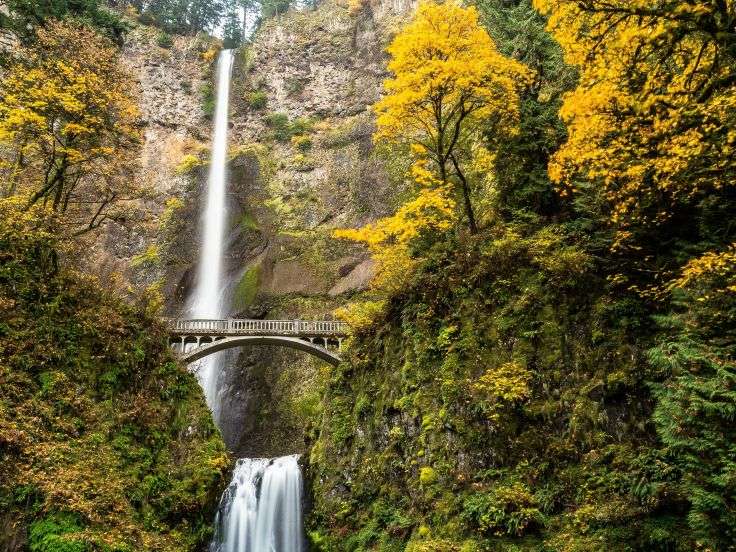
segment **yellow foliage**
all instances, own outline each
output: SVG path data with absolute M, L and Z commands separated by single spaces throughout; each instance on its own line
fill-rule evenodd
M 209 63 L 213 62 L 218 55 L 221 48 L 217 45 L 213 44 L 205 51 L 201 53 L 201 57 L 203 61 Z
M 484 146 L 482 132 L 491 130 L 500 135 L 515 134 L 519 115 L 518 89 L 529 82 L 530 73 L 522 64 L 501 55 L 487 33 L 479 23 L 475 7 L 465 8 L 455 1 L 440 4 L 426 1 L 419 4 L 415 19 L 400 32 L 388 49 L 391 59 L 388 68 L 395 76 L 385 82 L 386 96 L 375 105 L 378 129 L 374 137 L 376 142 L 386 141 L 408 145 L 412 155 L 442 185 L 453 184 L 458 206 L 464 209 L 471 231 L 476 230 L 471 201 L 473 195 L 471 177 L 481 165 L 485 175 L 492 171 L 492 155 Z
M 138 115 L 131 78 L 120 67 L 117 48 L 110 42 L 83 25 L 50 21 L 37 31 L 37 42 L 31 47 L 25 48 L 9 68 L 0 83 L 0 141 L 7 186 L 6 195 L 26 195 L 30 204 L 40 201 L 51 206 L 55 212 L 66 213 L 65 225 L 75 232 L 90 230 L 117 216 L 111 208 L 120 199 L 131 199 L 137 192 L 131 178 L 131 167 L 135 165 L 133 148 L 139 144 Z
M 376 263 L 376 272 L 372 285 L 389 293 L 397 292 L 405 284 L 407 275 L 411 273 L 418 259 L 410 250 L 413 241 L 428 233 L 445 231 L 453 226 L 455 218 L 454 201 L 448 197 L 447 187 L 433 188 L 422 187 L 415 198 L 402 205 L 395 215 L 357 229 L 339 229 L 334 232 L 335 237 L 361 242 L 367 245 Z
M 356 16 L 362 12 L 365 7 L 369 5 L 369 0 L 341 0 L 340 4 L 344 4 L 348 8 L 349 16 Z
M 648 0 L 534 0 L 535 6 L 550 16 L 548 27 L 563 47 L 567 62 L 580 68 L 579 86 L 566 97 L 560 113 L 569 130 L 569 140 L 550 162 L 549 173 L 565 195 L 575 193 L 575 179 L 589 179 L 599 184 L 611 206 L 610 219 L 620 230 L 617 246 L 626 243 L 631 236 L 626 229 L 630 224 L 656 224 L 668 218 L 674 203 L 733 184 L 736 173 L 736 79 L 734 75 L 733 47 L 726 44 L 734 36 L 728 26 L 733 14 L 721 17 L 728 5 L 709 2 L 653 3 Z
M 383 312 L 386 305 L 386 301 L 364 301 L 347 304 L 349 305 L 336 309 L 334 313 L 337 318 L 349 324 L 350 328 L 355 331 L 361 331 L 370 327 L 374 322 Z
M 359 229 L 337 230 L 334 236 L 367 244 L 378 267 L 372 285 L 389 293 L 398 291 L 421 258 L 417 245 L 418 240 L 455 227 L 463 212 L 473 233 L 477 228 L 472 206 L 473 184 L 487 185 L 485 179 L 492 170 L 494 155 L 483 145 L 482 132 L 492 129 L 501 134 L 513 134 L 519 115 L 517 88 L 527 82 L 530 74 L 523 65 L 502 56 L 478 21 L 476 8 L 465 8 L 455 1 L 445 3 L 421 2 L 413 21 L 399 33 L 389 48 L 391 60 L 388 66 L 394 77 L 385 82 L 386 96 L 373 107 L 378 115 L 374 141 L 405 145 L 413 159 L 409 175 L 414 185 L 414 195 L 393 215 Z
M 679 288 L 692 289 L 700 287 L 704 288 L 704 294 L 698 300 L 708 300 L 713 295 L 728 293 L 736 293 L 736 242 L 725 251 L 721 252 L 708 252 L 689 261 L 683 268 L 679 277 L 670 283 L 669 289 Z
M 188 154 L 181 159 L 175 170 L 176 173 L 181 175 L 189 173 L 197 167 L 202 165 L 204 163 L 196 155 Z
M 516 362 L 507 362 L 496 367 L 490 368 L 472 384 L 471 389 L 474 395 L 488 405 L 490 419 L 496 419 L 498 415 L 495 410 L 503 403 L 513 403 L 527 398 L 530 393 L 529 383 L 531 379 L 531 374 L 527 368 Z

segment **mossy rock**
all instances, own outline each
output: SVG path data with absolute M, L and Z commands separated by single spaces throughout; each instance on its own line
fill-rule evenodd
M 233 300 L 233 306 L 236 311 L 241 311 L 252 305 L 259 291 L 261 275 L 261 265 L 255 265 L 246 269 L 238 284 L 236 285 Z

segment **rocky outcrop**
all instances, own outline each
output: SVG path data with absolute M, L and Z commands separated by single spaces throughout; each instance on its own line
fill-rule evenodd
M 108 225 L 98 240 L 93 266 L 105 279 L 117 274 L 124 283 L 132 283 L 136 288 L 143 289 L 168 279 L 169 268 L 165 266 L 162 253 L 163 243 L 168 239 L 162 222 L 167 206 L 173 209 L 172 198 L 185 198 L 192 180 L 177 169 L 187 154 L 197 154 L 208 147 L 210 124 L 203 107 L 203 92 L 210 82 L 211 62 L 205 54 L 213 47 L 213 40 L 206 37 L 176 37 L 170 47 L 164 48 L 157 45 L 158 30 L 140 25 L 128 32 L 120 59 L 130 72 L 137 90 L 143 139 L 136 170 L 135 179 L 146 192 L 146 198 L 131 209 L 133 219 L 130 225 Z M 195 243 L 195 235 L 189 235 L 189 243 Z
M 5 0 L 0 0 L 0 57 L 5 56 L 12 56 L 14 51 L 18 48 L 20 44 L 18 38 L 14 32 L 7 28 L 5 28 L 5 24 L 9 19 L 11 15 L 9 8 Z M 2 75 L 2 70 L 0 67 L 0 78 Z

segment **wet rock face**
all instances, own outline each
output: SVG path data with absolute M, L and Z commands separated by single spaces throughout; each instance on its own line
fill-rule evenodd
M 131 165 L 136 167 L 133 177 L 147 193 L 147 197 L 132 208 L 132 219 L 129 225 L 109 224 L 101 233 L 94 248 L 92 267 L 103 278 L 107 279 L 112 274 L 120 274 L 123 284 L 132 284 L 134 288 L 144 289 L 157 281 L 165 279 L 171 271 L 163 258 L 162 244 L 166 239 L 160 220 L 171 198 L 186 198 L 192 187 L 192 178 L 176 170 L 185 155 L 195 153 L 208 145 L 211 125 L 204 111 L 201 91 L 210 80 L 211 64 L 203 58 L 203 53 L 211 46 L 207 40 L 189 37 L 176 37 L 171 48 L 160 48 L 155 41 L 160 31 L 141 25 L 128 33 L 121 54 L 121 62 L 131 74 L 136 88 L 143 138 L 138 160 L 131 160 Z M 188 235 L 189 243 L 195 244 L 194 235 Z
M 396 169 L 388 168 L 373 148 L 374 116 L 369 107 L 380 97 L 387 58 L 384 47 L 413 6 L 411 2 L 376 2 L 354 17 L 347 8 L 328 0 L 314 10 L 286 14 L 264 24 L 250 47 L 237 52 L 232 85 L 230 143 L 258 161 L 259 169 L 250 173 L 249 182 L 239 182 L 231 172 L 230 189 L 248 190 L 239 198 L 242 217 L 239 229 L 234 227 L 228 257 L 234 260 L 230 270 L 232 315 L 290 319 L 330 317 L 335 309 L 366 288 L 374 270 L 363 248 L 331 238 L 334 228 L 359 226 L 394 211 L 397 180 Z M 285 349 L 261 347 L 241 350 L 221 371 L 220 383 L 222 393 L 221 428 L 230 449 L 238 456 L 271 456 L 306 452 L 308 432 L 318 418 L 321 385 L 326 367 L 306 354 Z

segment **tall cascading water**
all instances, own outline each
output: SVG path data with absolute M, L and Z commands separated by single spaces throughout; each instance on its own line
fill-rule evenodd
M 236 464 L 232 481 L 222 498 L 216 521 L 216 537 L 210 547 L 211 552 L 303 552 L 305 548 L 302 520 L 302 481 L 296 455 L 272 459 L 240 459 Z M 225 225 L 227 219 L 226 204 L 228 121 L 230 82 L 233 63 L 232 50 L 223 50 L 218 60 L 216 105 L 206 206 L 202 219 L 203 239 L 197 284 L 189 302 L 188 311 L 193 318 L 222 318 L 228 313 L 224 298 L 223 260 Z M 218 394 L 218 376 L 222 362 L 227 359 L 227 353 L 217 353 L 204 358 L 196 369 L 208 403 L 216 423 L 220 418 L 220 398 Z
M 230 83 L 233 60 L 232 50 L 223 50 L 218 58 L 217 75 L 216 106 L 214 116 L 214 126 L 208 182 L 206 208 L 202 218 L 203 239 L 197 284 L 189 306 L 189 310 L 193 318 L 220 318 L 224 316 L 222 266 L 223 248 L 225 223 L 227 218 L 226 205 L 226 165 L 228 138 L 228 122 Z M 217 396 L 217 383 L 218 367 L 222 359 L 222 354 L 211 355 L 200 361 L 197 372 L 208 403 L 215 419 L 219 419 L 219 400 Z
M 242 459 L 236 464 L 232 481 L 221 500 L 216 522 L 216 536 L 210 547 L 210 552 L 303 552 L 305 548 L 301 508 L 302 480 L 296 455 L 272 459 Z

